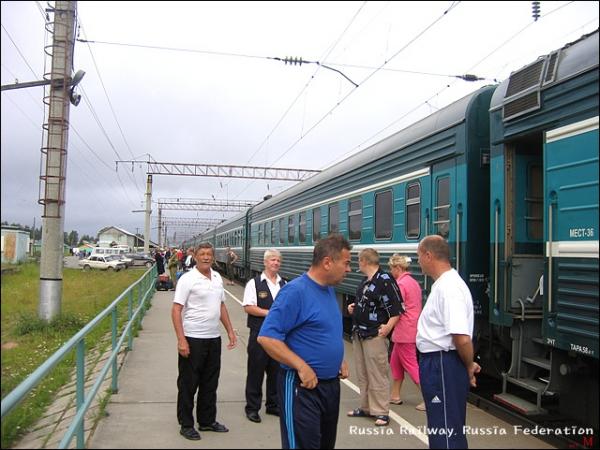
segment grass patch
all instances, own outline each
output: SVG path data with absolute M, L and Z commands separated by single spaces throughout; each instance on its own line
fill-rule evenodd
M 34 263 L 20 265 L 20 271 L 2 275 L 1 288 L 1 338 L 2 342 L 1 361 L 2 399 L 84 326 L 111 303 L 129 286 L 140 278 L 144 272 L 140 270 L 126 270 L 117 272 L 83 271 L 76 269 L 64 269 L 61 315 L 49 323 L 37 318 L 39 295 L 39 266 Z M 54 368 L 35 389 L 28 394 L 27 398 L 2 420 L 1 448 L 9 448 L 36 421 L 41 417 L 45 409 L 53 400 L 58 390 L 71 380 L 75 365 L 73 352 Z M 90 350 L 97 347 L 111 327 L 110 314 L 85 338 L 86 359 Z M 127 317 L 127 302 L 119 308 L 119 330 Z M 137 302 L 137 287 L 134 292 Z M 110 342 L 101 344 L 105 348 Z

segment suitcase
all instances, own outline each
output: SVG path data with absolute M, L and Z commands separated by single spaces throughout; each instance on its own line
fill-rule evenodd
M 170 279 L 170 278 L 168 274 L 162 274 L 157 277 L 157 280 L 155 286 L 156 290 L 162 291 L 166 291 L 172 289 L 173 289 L 173 283 Z

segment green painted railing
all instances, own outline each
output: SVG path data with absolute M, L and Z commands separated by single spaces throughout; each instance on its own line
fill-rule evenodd
M 1 415 L 2 419 L 27 396 L 29 392 L 37 386 L 51 370 L 75 349 L 76 353 L 76 413 L 58 448 L 67 448 L 75 435 L 78 449 L 85 448 L 84 435 L 84 417 L 100 388 L 109 370 L 112 369 L 112 380 L 111 389 L 113 394 L 118 391 L 118 377 L 117 356 L 122 345 L 127 337 L 127 350 L 133 350 L 133 333 L 134 325 L 140 325 L 148 305 L 148 301 L 155 292 L 156 267 L 154 266 L 145 272 L 141 278 L 130 286 L 105 309 L 92 320 L 49 358 L 18 386 L 1 401 Z M 110 314 L 112 318 L 112 351 L 90 390 L 86 395 L 84 390 L 85 374 L 85 337 Z M 128 320 L 119 338 L 117 335 L 117 306 L 127 300 L 128 314 Z M 137 286 L 137 304 L 134 312 L 134 290 Z

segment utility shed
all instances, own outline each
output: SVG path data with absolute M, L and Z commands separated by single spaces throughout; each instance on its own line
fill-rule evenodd
M 1 228 L 1 263 L 16 264 L 26 260 L 29 244 L 29 233 L 21 230 L 8 228 Z

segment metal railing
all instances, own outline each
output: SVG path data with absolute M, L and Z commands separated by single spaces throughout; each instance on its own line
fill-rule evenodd
M 131 350 L 133 346 L 133 337 L 134 325 L 140 326 L 147 307 L 148 301 L 154 293 L 156 276 L 156 267 L 154 266 L 145 272 L 141 278 L 131 285 L 108 306 L 59 349 L 1 401 L 1 420 L 12 410 L 48 375 L 53 368 L 69 355 L 72 350 L 76 350 L 76 413 L 71 423 L 59 444 L 58 448 L 67 448 L 75 435 L 77 440 L 77 448 L 85 448 L 84 435 L 84 418 L 108 372 L 112 368 L 112 378 L 111 389 L 113 394 L 118 391 L 118 377 L 117 356 L 122 345 L 127 337 L 127 350 Z M 112 338 L 111 342 L 112 350 L 94 383 L 86 395 L 84 391 L 85 375 L 85 337 L 101 323 L 110 313 L 112 321 Z M 118 321 L 117 306 L 127 300 L 128 319 L 119 338 L 117 327 Z M 137 304 L 134 312 L 134 290 L 137 286 Z

